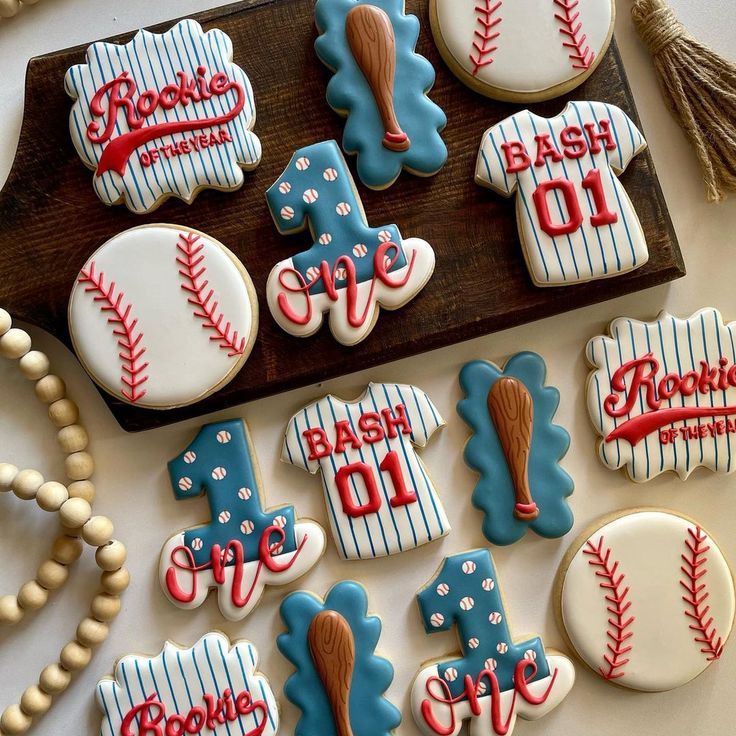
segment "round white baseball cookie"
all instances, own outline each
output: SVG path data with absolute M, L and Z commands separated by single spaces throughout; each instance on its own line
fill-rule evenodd
M 243 265 L 225 246 L 205 234 L 189 228 L 162 224 L 138 226 L 111 238 L 92 255 L 78 275 L 69 301 L 69 322 L 71 338 L 78 357 L 97 384 L 121 401 L 146 408 L 165 409 L 191 404 L 206 397 L 228 383 L 242 367 L 251 352 L 258 330 L 258 306 L 253 284 Z
M 686 684 L 719 658 L 733 626 L 736 603 L 732 573 L 718 545 L 696 522 L 673 513 L 654 509 L 639 509 L 606 517 L 576 540 L 563 561 L 558 578 L 558 615 L 572 646 L 583 661 L 603 678 L 618 685 L 641 691 L 654 692 L 669 690 Z
M 458 78 L 477 92 L 499 100 L 521 102 L 533 102 L 549 99 L 569 92 L 590 76 L 604 55 L 612 38 L 615 13 L 614 0 L 460 0 L 430 0 L 430 18 L 435 41 L 445 61 Z

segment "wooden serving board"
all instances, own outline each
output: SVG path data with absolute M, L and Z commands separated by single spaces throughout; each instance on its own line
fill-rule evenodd
M 651 254 L 648 264 L 630 274 L 585 285 L 541 289 L 532 285 L 519 244 L 513 199 L 506 200 L 473 183 L 474 164 L 483 130 L 518 110 L 518 106 L 489 101 L 465 88 L 442 63 L 429 31 L 427 0 L 406 0 L 407 11 L 419 15 L 423 26 L 418 51 L 430 59 L 438 73 L 431 96 L 447 113 L 449 124 L 444 134 L 451 158 L 440 174 L 427 180 L 404 174 L 391 189 L 376 193 L 359 187 L 370 224 L 397 223 L 405 237 L 419 236 L 432 243 L 437 255 L 437 272 L 419 297 L 398 312 L 382 312 L 377 326 L 367 340 L 352 349 L 340 346 L 326 327 L 309 339 L 297 339 L 281 331 L 267 312 L 265 282 L 273 264 L 311 245 L 308 233 L 284 238 L 276 232 L 263 193 L 281 173 L 296 148 L 328 138 L 341 140 L 343 121 L 325 103 L 325 88 L 331 74 L 317 59 L 314 50 L 313 0 L 248 0 L 194 16 L 207 29 L 218 26 L 233 38 L 236 62 L 247 71 L 256 93 L 257 132 L 263 144 L 263 161 L 236 194 L 203 191 L 190 207 L 173 198 L 149 216 L 132 215 L 123 206 L 105 207 L 92 192 L 92 174 L 77 157 L 67 130 L 71 102 L 63 90 L 65 70 L 84 59 L 86 45 L 33 59 L 28 66 L 24 121 L 16 159 L 0 199 L 0 303 L 16 317 L 46 329 L 70 345 L 66 315 L 68 296 L 79 269 L 95 249 L 119 231 L 148 222 L 167 222 L 199 228 L 222 241 L 243 261 L 257 286 L 262 323 L 255 349 L 241 373 L 223 390 L 196 405 L 173 411 L 150 411 L 129 406 L 103 395 L 121 426 L 130 431 L 148 429 L 418 353 L 670 281 L 685 275 L 682 258 L 649 152 L 637 156 L 622 179 L 641 219 Z M 593 76 L 571 95 L 532 107 L 541 116 L 557 115 L 569 99 L 597 99 L 618 105 L 641 127 L 615 42 Z M 133 33 L 110 40 L 127 43 Z M 165 31 L 173 22 L 150 30 Z

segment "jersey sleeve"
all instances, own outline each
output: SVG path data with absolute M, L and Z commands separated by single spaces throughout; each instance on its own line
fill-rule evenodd
M 616 106 L 600 102 L 589 102 L 590 108 L 599 124 L 601 120 L 608 120 L 617 148 L 607 154 L 609 163 L 618 174 L 624 171 L 635 156 L 646 148 L 647 144 L 643 136 L 634 123 L 623 110 Z
M 306 410 L 292 417 L 289 423 L 284 438 L 281 456 L 283 462 L 294 465 L 310 473 L 316 473 L 319 468 L 319 463 L 317 459 L 311 460 L 309 458 L 311 453 L 308 440 L 304 433 L 311 431 L 306 414 Z
M 404 392 L 407 412 L 412 430 L 412 440 L 416 445 L 424 446 L 435 431 L 446 424 L 444 420 L 431 400 L 422 390 L 412 386 L 407 386 Z
M 517 176 L 513 173 L 507 173 L 507 155 L 505 149 L 518 140 L 519 137 L 514 126 L 514 116 L 495 125 L 486 131 L 483 135 L 477 161 L 475 178 L 477 183 L 491 188 L 504 195 L 509 196 L 515 191 L 517 183 Z

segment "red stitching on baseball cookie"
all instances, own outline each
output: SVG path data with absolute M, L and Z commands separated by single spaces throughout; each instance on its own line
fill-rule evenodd
M 723 648 L 722 638 L 717 636 L 717 631 L 713 617 L 709 616 L 710 606 L 704 605 L 711 594 L 706 590 L 707 583 L 701 580 L 707 573 L 707 552 L 711 549 L 707 542 L 707 536 L 701 528 L 688 528 L 688 537 L 684 541 L 690 553 L 681 555 L 684 564 L 681 568 L 684 578 L 679 582 L 688 594 L 681 597 L 687 605 L 684 614 L 692 620 L 689 628 L 695 632 L 694 641 L 703 645 L 700 650 L 706 657 L 709 662 L 720 658 Z
M 205 245 L 198 242 L 201 236 L 191 233 L 187 235 L 180 233 L 179 237 L 181 242 L 177 244 L 177 249 L 182 255 L 175 259 L 182 268 L 178 271 L 185 281 L 180 287 L 189 294 L 188 301 L 194 308 L 193 313 L 195 317 L 203 320 L 202 327 L 207 330 L 211 330 L 215 333 L 209 339 L 218 342 L 220 348 L 228 351 L 228 357 L 243 354 L 246 340 L 238 335 L 238 330 L 231 331 L 231 321 L 226 321 L 223 328 L 224 314 L 218 311 L 219 302 L 214 297 L 214 289 L 206 290 L 209 282 L 205 277 L 207 268 L 203 262 L 205 257 L 201 252 Z
M 589 561 L 590 565 L 597 568 L 595 575 L 601 578 L 600 587 L 606 591 L 607 611 L 613 616 L 608 619 L 609 628 L 606 633 L 609 640 L 606 645 L 608 652 L 603 655 L 607 668 L 602 666 L 598 668 L 600 675 L 607 680 L 617 679 L 625 675 L 623 668 L 630 660 L 624 656 L 632 650 L 632 645 L 627 643 L 634 635 L 634 631 L 628 630 L 635 619 L 634 615 L 625 618 L 632 603 L 628 600 L 629 586 L 623 587 L 625 577 L 624 573 L 618 574 L 619 561 L 615 560 L 611 563 L 611 551 L 609 547 L 603 548 L 604 539 L 601 535 L 596 546 L 588 539 L 583 554 L 593 557 Z
M 586 43 L 587 35 L 581 32 L 583 23 L 579 21 L 580 11 L 575 11 L 580 0 L 554 0 L 554 4 L 562 9 L 563 13 L 555 13 L 555 17 L 561 25 L 560 32 L 565 38 L 563 46 L 571 50 L 569 55 L 573 69 L 589 69 L 595 58 L 595 54 Z
M 473 50 L 469 57 L 473 67 L 472 75 L 476 76 L 482 68 L 494 62 L 492 55 L 498 48 L 494 43 L 501 33 L 495 28 L 502 20 L 501 16 L 493 17 L 502 5 L 503 0 L 484 0 L 482 4 L 475 5 L 478 26 L 474 32 Z
M 92 260 L 88 270 L 82 269 L 78 278 L 79 284 L 86 284 L 85 293 L 94 293 L 93 301 L 100 304 L 100 310 L 108 316 L 108 324 L 114 325 L 113 334 L 118 338 L 117 343 L 121 349 L 119 356 L 121 363 L 121 382 L 125 385 L 121 389 L 121 395 L 133 403 L 144 397 L 147 391 L 141 387 L 150 377 L 143 373 L 148 366 L 148 362 L 138 363 L 147 350 L 141 343 L 144 333 L 136 329 L 138 322 L 137 318 L 131 319 L 132 304 L 123 304 L 124 292 L 120 291 L 116 292 L 116 284 L 113 280 L 106 288 L 104 280 L 104 272 L 95 273 L 96 264 Z

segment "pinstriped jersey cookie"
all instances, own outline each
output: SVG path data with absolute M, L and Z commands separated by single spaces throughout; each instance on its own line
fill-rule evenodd
M 244 182 L 243 170 L 253 169 L 261 161 L 261 143 L 252 131 L 256 116 L 253 92 L 246 73 L 234 63 L 231 38 L 216 28 L 205 33 L 197 21 L 183 20 L 164 34 L 156 34 L 142 30 L 126 45 L 98 42 L 88 47 L 85 63 L 69 68 L 65 80 L 66 91 L 75 101 L 70 116 L 70 134 L 83 163 L 94 171 L 93 186 L 98 197 L 109 206 L 123 202 L 135 213 L 151 212 L 171 195 L 190 203 L 202 188 L 236 191 Z
M 305 407 L 291 419 L 287 427 L 281 459 L 313 474 L 321 471 L 326 505 L 333 536 L 339 552 L 344 559 L 356 559 L 382 557 L 415 548 L 450 533 L 450 525 L 436 489 L 423 463 L 416 453 L 415 446 L 423 447 L 435 431 L 445 424 L 427 394 L 413 386 L 370 383 L 361 397 L 349 402 L 330 395 Z
M 635 690 L 657 692 L 673 689 L 689 682 L 720 657 L 732 628 L 736 606 L 733 577 L 723 554 L 713 539 L 697 522 L 664 510 L 637 509 L 602 518 L 575 541 L 562 563 L 557 582 L 558 616 L 571 643 L 580 658 L 603 679 Z
M 430 19 L 435 40 L 444 59 L 458 78 L 477 92 L 499 100 L 528 103 L 549 99 L 569 92 L 588 78 L 600 62 L 612 38 L 615 11 L 614 0 L 430 0 Z
M 646 240 L 634 207 L 619 179 L 633 158 L 646 147 L 646 142 L 634 124 L 622 110 L 605 102 L 569 102 L 560 115 L 547 119 L 524 109 L 484 132 L 476 165 L 476 182 L 507 197 L 515 195 L 518 227 L 523 250 L 532 279 L 537 286 L 560 286 L 611 277 L 639 268 L 649 260 Z

